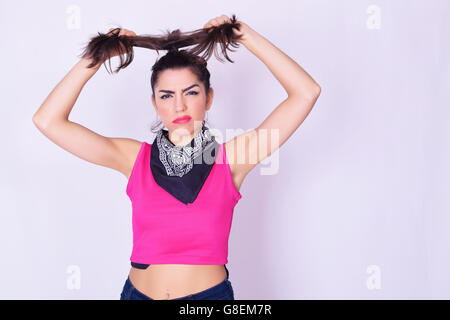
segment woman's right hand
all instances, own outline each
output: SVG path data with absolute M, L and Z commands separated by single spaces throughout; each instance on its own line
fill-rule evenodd
M 132 31 L 127 29 L 123 29 L 121 28 L 119 33 L 118 36 L 136 36 L 136 33 Z M 111 56 L 112 57 L 118 56 L 120 54 L 118 51 L 114 51 Z M 125 51 L 125 50 L 122 44 L 121 43 L 122 53 L 126 52 Z M 113 30 L 117 28 L 110 28 L 108 32 L 108 34 Z

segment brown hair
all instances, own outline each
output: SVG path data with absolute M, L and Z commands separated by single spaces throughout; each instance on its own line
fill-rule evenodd
M 234 13 L 231 18 L 231 23 L 225 23 L 216 27 L 204 28 L 182 33 L 179 29 L 171 32 L 167 29 L 167 34 L 160 36 L 151 35 L 129 36 L 118 36 L 121 28 L 115 28 L 106 34 L 98 33 L 98 36 L 93 37 L 85 47 L 81 57 L 84 58 L 92 58 L 92 62 L 87 68 L 95 67 L 98 63 L 109 61 L 110 71 L 105 67 L 108 72 L 112 73 L 110 57 L 115 52 L 119 52 L 120 64 L 115 71 L 116 73 L 121 69 L 126 68 L 132 61 L 134 56 L 133 47 L 141 47 L 156 50 L 159 56 L 159 50 L 168 50 L 167 54 L 156 61 L 152 68 L 151 83 L 152 92 L 154 96 L 154 87 L 157 82 L 159 74 L 166 69 L 172 69 L 189 68 L 198 78 L 204 85 L 207 97 L 210 90 L 210 74 L 207 68 L 207 60 L 211 57 L 213 50 L 215 56 L 219 61 L 224 62 L 218 55 L 215 49 L 215 44 L 220 44 L 222 53 L 229 62 L 234 63 L 227 55 L 227 49 L 234 52 L 229 46 L 236 48 L 240 47 L 238 41 L 242 36 L 235 35 L 232 29 L 235 28 L 239 29 L 240 25 Z M 177 49 L 194 45 L 193 49 L 179 50 Z M 160 121 L 156 126 L 152 126 L 152 132 L 156 132 L 156 128 L 162 123 Z M 122 54 L 126 54 L 126 58 L 124 61 Z M 199 56 L 202 51 L 206 51 L 203 55 Z

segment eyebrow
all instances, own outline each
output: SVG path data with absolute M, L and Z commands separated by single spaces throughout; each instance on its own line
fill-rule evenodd
M 184 89 L 182 89 L 182 92 L 184 92 L 196 86 L 199 87 L 199 85 L 198 84 L 194 84 Z M 174 91 L 168 90 L 159 90 L 158 92 L 170 93 L 174 93 Z

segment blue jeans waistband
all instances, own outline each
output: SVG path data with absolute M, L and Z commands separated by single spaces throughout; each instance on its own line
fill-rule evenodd
M 226 278 L 221 282 L 209 288 L 199 292 L 181 297 L 172 299 L 171 300 L 234 300 L 234 294 L 232 286 L 229 280 L 229 272 L 225 264 L 224 266 L 226 271 Z M 123 300 L 155 300 L 135 288 L 128 276 L 122 291 L 120 299 Z

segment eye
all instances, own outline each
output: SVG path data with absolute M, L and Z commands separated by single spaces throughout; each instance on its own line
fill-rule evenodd
M 197 95 L 200 94 L 196 91 L 189 91 L 188 94 L 194 93 L 193 94 L 193 95 Z M 170 96 L 170 94 L 166 94 L 162 96 L 161 95 L 161 99 L 165 100 L 166 95 L 167 96 Z

